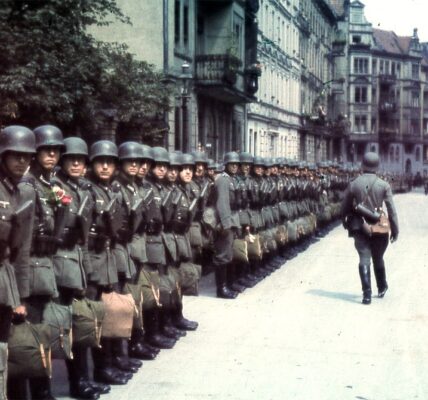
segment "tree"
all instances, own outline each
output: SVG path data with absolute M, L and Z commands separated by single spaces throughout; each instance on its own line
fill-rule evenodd
M 0 121 L 2 125 L 18 123 L 32 127 L 44 123 L 55 123 L 67 133 L 92 132 L 96 127 L 97 110 L 108 108 L 116 110 L 120 122 L 125 125 L 136 119 L 146 121 L 149 117 L 168 110 L 169 89 L 162 82 L 162 75 L 147 63 L 135 60 L 124 45 L 103 43 L 95 40 L 86 29 L 93 24 L 108 25 L 113 17 L 124 23 L 130 22 L 117 6 L 115 0 L 2 0 L 0 8 Z

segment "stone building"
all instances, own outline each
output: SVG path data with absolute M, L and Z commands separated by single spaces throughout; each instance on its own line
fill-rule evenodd
M 299 29 L 296 23 L 299 6 L 299 0 L 284 1 L 270 0 L 261 0 L 257 17 L 258 21 L 257 52 L 260 65 L 262 70 L 256 102 L 249 104 L 247 113 L 248 123 L 248 136 L 247 143 L 248 149 L 251 153 L 263 156 L 285 156 L 296 160 L 299 156 L 300 148 L 299 136 L 300 120 L 300 69 L 299 46 Z
M 258 14 L 259 28 L 257 52 L 262 71 L 257 102 L 248 105 L 248 147 L 251 152 L 265 156 L 285 156 L 292 159 L 301 159 L 313 162 L 334 157 L 333 139 L 327 125 L 333 93 L 337 88 L 334 72 L 334 58 L 332 46 L 336 36 L 336 13 L 328 2 L 323 0 L 261 0 Z
M 117 0 L 117 4 L 130 19 L 131 25 L 116 22 L 107 27 L 98 27 L 93 30 L 94 35 L 102 40 L 125 43 L 138 59 L 147 61 L 163 72 L 176 88 L 176 92 L 172 102 L 172 112 L 162 117 L 169 126 L 169 133 L 165 137 L 165 145 L 170 149 L 178 149 L 189 151 L 199 148 L 205 149 L 212 158 L 217 158 L 226 151 L 241 149 L 245 140 L 246 118 L 246 103 L 256 100 L 254 96 L 258 88 L 258 80 L 259 70 L 257 65 L 256 42 L 257 28 L 256 15 L 258 8 L 258 0 L 243 1 L 238 0 Z
M 423 46 L 419 41 L 416 28 L 411 36 L 406 37 L 398 36 L 394 32 L 374 29 L 364 14 L 364 4 L 358 0 L 350 2 L 344 1 L 335 3 L 341 7 L 342 13 L 338 21 L 338 28 L 345 33 L 346 45 L 341 57 L 336 57 L 336 70 L 345 76 L 344 93 L 336 97 L 336 108 L 348 121 L 350 128 L 342 133 L 342 160 L 350 162 L 360 162 L 365 151 L 371 150 L 379 152 L 384 169 L 389 172 L 422 173 L 426 157 L 428 138 L 426 134 L 428 119 L 428 89 L 426 85 L 427 80 L 428 64 L 424 57 Z

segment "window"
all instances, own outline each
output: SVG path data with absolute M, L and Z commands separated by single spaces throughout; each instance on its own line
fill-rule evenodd
M 420 147 L 417 147 L 416 149 L 415 158 L 416 162 L 420 162 L 421 154 L 421 152 Z
M 367 115 L 355 115 L 355 132 L 358 133 L 367 133 Z
M 179 44 L 180 38 L 180 17 L 181 5 L 179 0 L 176 0 L 175 3 L 175 8 L 174 13 L 175 11 L 174 18 L 174 38 L 175 44 Z
M 417 108 L 418 108 L 420 103 L 419 98 L 419 92 L 415 91 L 412 91 L 411 100 L 411 106 Z
M 419 65 L 417 64 L 412 64 L 412 79 L 414 79 L 418 80 L 419 78 Z
M 368 58 L 354 58 L 354 73 L 357 74 L 368 74 Z
M 355 87 L 355 103 L 367 103 L 367 87 L 365 86 L 359 86 Z
M 377 60 L 374 59 L 372 62 L 372 74 L 375 75 L 377 74 Z
M 412 119 L 410 122 L 410 134 L 413 135 L 419 135 L 419 120 L 417 119 Z
M 394 162 L 394 146 L 392 146 L 390 147 L 389 156 L 389 160 L 391 163 Z
M 189 9 L 188 5 L 184 5 L 183 10 L 183 40 L 185 48 L 188 48 L 189 42 Z
M 352 43 L 357 44 L 361 43 L 361 36 L 357 35 L 353 35 L 352 38 Z
M 371 121 L 371 132 L 374 134 L 376 131 L 376 125 L 377 121 L 376 118 L 372 118 Z
M 384 74 L 384 62 L 385 61 L 381 60 L 379 62 L 379 74 Z
M 233 51 L 236 51 L 236 56 L 241 59 L 243 54 L 243 37 L 242 33 L 243 29 L 243 20 L 238 14 L 234 14 L 234 19 L 233 40 Z

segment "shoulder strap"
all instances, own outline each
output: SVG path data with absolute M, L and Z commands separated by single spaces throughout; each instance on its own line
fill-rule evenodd
M 374 186 L 374 185 L 379 178 L 377 177 L 379 176 L 375 176 L 375 178 L 372 183 L 369 189 L 368 188 L 364 199 L 362 203 L 365 204 L 368 199 L 369 199 L 369 195 L 371 192 Z

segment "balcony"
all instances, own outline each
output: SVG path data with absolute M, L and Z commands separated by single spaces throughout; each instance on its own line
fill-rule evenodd
M 225 54 L 219 55 L 202 55 L 196 56 L 196 78 L 198 83 L 209 84 L 224 84 L 232 86 L 236 84 L 238 76 L 238 72 L 242 64 L 242 62 L 237 58 L 233 56 Z
M 303 32 L 307 35 L 311 34 L 310 33 L 310 24 L 308 19 L 306 15 L 300 11 L 299 11 L 296 19 L 298 24 Z
M 373 133 L 351 133 L 349 136 L 349 141 L 352 142 L 360 143 L 377 142 L 378 140 L 378 135 Z
M 379 126 L 379 140 L 385 142 L 390 142 L 397 141 L 399 138 L 399 134 L 396 128 L 389 127 L 385 127 L 381 126 L 380 128 Z
M 260 70 L 255 66 L 249 67 L 244 71 L 241 60 L 234 56 L 227 54 L 212 54 L 208 55 L 199 55 L 195 57 L 196 71 L 195 81 L 198 91 L 205 95 L 230 103 L 236 103 L 249 102 L 254 100 L 253 96 L 257 89 L 257 79 L 260 74 Z
M 382 114 L 387 115 L 395 113 L 397 110 L 397 105 L 395 102 L 387 100 L 383 100 L 385 101 L 380 101 L 379 106 L 379 112 Z
M 380 84 L 385 85 L 391 85 L 395 84 L 396 80 L 396 76 L 392 74 L 379 74 L 378 76 L 379 82 Z
M 402 137 L 403 143 L 406 144 L 418 144 L 423 142 L 422 136 L 418 134 L 403 134 Z

